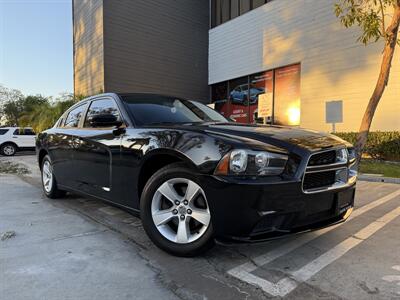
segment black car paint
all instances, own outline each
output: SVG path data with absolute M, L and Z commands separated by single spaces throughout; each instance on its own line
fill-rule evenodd
M 351 193 L 349 203 L 351 207 L 354 197 L 354 186 L 346 189 L 309 195 L 302 192 L 301 184 L 308 159 L 312 153 L 326 149 L 351 145 L 331 135 L 287 127 L 251 125 L 230 123 L 179 124 L 136 127 L 132 117 L 125 108 L 122 99 L 116 94 L 105 94 L 88 98 L 86 102 L 104 98 L 112 98 L 116 102 L 121 113 L 124 125 L 119 128 L 64 128 L 56 126 L 39 134 L 36 147 L 39 161 L 46 152 L 52 159 L 54 174 L 60 188 L 104 200 L 133 211 L 138 211 L 141 188 L 141 177 L 151 161 L 158 157 L 169 157 L 174 160 L 184 162 L 193 169 L 206 192 L 210 204 L 213 224 L 217 236 L 243 237 L 245 239 L 253 234 L 256 226 L 265 218 L 259 213 L 266 210 L 279 212 L 276 217 L 296 214 L 295 222 L 282 224 L 277 220 L 271 227 L 271 231 L 289 231 L 294 227 L 299 228 L 327 220 L 331 223 L 341 220 L 341 213 L 337 199 Z M 233 148 L 265 150 L 289 154 L 293 159 L 295 167 L 292 173 L 286 173 L 281 176 L 259 177 L 224 177 L 212 175 L 221 158 Z M 307 218 L 322 202 L 327 206 L 320 208 L 331 212 L 321 219 L 312 219 L 307 224 Z M 81 119 L 80 126 L 84 123 Z

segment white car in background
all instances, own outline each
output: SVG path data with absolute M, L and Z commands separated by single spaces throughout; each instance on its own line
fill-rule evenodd
M 13 156 L 18 151 L 31 150 L 35 150 L 35 139 L 36 135 L 32 128 L 8 127 L 0 127 L 0 154 L 6 156 Z

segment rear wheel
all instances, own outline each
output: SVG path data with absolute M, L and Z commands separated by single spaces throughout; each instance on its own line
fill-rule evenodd
M 147 183 L 143 191 L 141 199 L 141 216 L 144 228 L 152 241 L 160 248 L 174 255 L 181 256 L 192 256 L 200 254 L 210 248 L 214 244 L 213 235 L 213 230 L 211 220 L 210 208 L 208 204 L 206 195 L 192 171 L 183 165 L 179 163 L 167 166 L 161 169 L 152 176 Z
M 58 189 L 56 180 L 54 176 L 53 171 L 52 163 L 49 156 L 47 155 L 43 158 L 41 170 L 42 186 L 44 192 L 47 197 L 52 199 L 59 198 L 65 196 L 66 192 Z
M 15 144 L 9 143 L 5 143 L 7 144 L 3 144 L 0 149 L 0 153 L 5 156 L 14 156 L 17 151 L 17 146 Z

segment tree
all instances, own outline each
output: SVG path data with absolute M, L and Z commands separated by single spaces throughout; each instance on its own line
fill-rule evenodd
M 17 126 L 23 109 L 22 106 L 22 102 L 24 98 L 23 94 L 19 90 L 13 89 L 9 89 L 5 87 L 0 85 L 0 119 L 5 121 L 7 125 L 12 125 Z
M 363 149 L 366 143 L 373 118 L 376 109 L 388 83 L 392 61 L 396 46 L 396 43 L 400 45 L 400 41 L 398 35 L 400 20 L 400 0 L 340 0 L 335 5 L 335 14 L 346 28 L 353 26 L 359 26 L 361 30 L 361 35 L 357 40 L 365 45 L 371 42 L 384 41 L 384 45 L 380 71 L 375 87 L 364 114 L 360 127 L 355 147 L 357 156 L 357 162 L 360 161 Z

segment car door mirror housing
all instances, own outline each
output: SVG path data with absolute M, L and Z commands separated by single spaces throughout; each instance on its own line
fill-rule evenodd
M 115 126 L 116 127 L 120 127 L 123 123 L 122 121 L 118 120 L 118 119 L 115 115 L 111 114 L 100 114 L 92 117 L 92 118 L 90 121 L 90 125 L 93 127 L 111 127 Z

